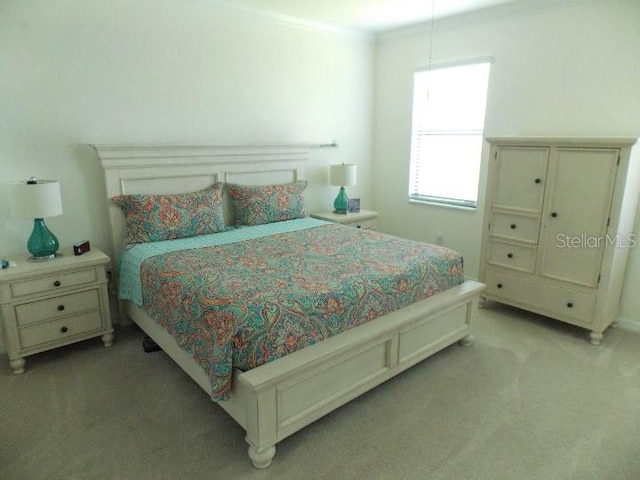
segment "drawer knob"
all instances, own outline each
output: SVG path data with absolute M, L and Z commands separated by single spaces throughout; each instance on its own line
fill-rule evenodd
M 361 227 L 361 225 L 357 225 L 356 228 L 360 229 Z
M 57 280 L 56 281 L 55 280 L 53 284 L 56 288 L 57 287 L 61 286 L 61 281 Z
M 517 225 L 515 224 L 511 224 L 510 227 L 512 229 L 516 229 Z
M 567 305 L 568 308 L 573 308 L 573 302 L 568 302 Z
M 540 178 L 536 178 L 535 181 L 536 184 L 540 184 L 542 180 Z
M 509 258 L 513 258 L 514 255 L 512 253 L 508 253 L 507 256 Z
M 66 326 L 62 326 L 64 327 L 61 327 L 60 331 L 63 333 L 65 333 L 69 330 L 68 329 Z
M 59 311 L 63 311 L 65 309 L 64 305 L 58 305 L 57 310 Z
M 552 212 L 551 215 L 551 217 L 556 218 L 558 216 L 557 212 Z
M 499 289 L 503 288 L 503 284 L 502 283 L 498 283 L 497 286 L 498 290 Z

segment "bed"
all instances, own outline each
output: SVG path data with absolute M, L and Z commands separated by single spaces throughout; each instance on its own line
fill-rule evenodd
M 288 242 L 285 251 L 309 250 L 308 245 L 323 245 L 335 236 L 344 244 L 363 238 L 370 243 L 363 250 L 373 250 L 384 235 L 306 218 L 298 218 L 261 226 L 268 233 L 252 237 L 261 225 L 236 230 L 252 238 L 221 245 L 215 244 L 231 230 L 197 238 L 211 237 L 214 244 L 173 248 L 175 242 L 152 242 L 152 249 L 163 244 L 171 244 L 168 251 L 147 254 L 137 265 L 144 274 L 131 293 L 119 302 L 120 314 L 130 318 L 245 430 L 249 457 L 256 468 L 268 468 L 274 456 L 276 443 L 349 401 L 455 342 L 470 345 L 472 319 L 483 284 L 463 279 L 460 260 L 445 249 L 430 247 L 429 254 L 450 256 L 442 269 L 449 273 L 441 278 L 439 288 L 412 295 L 389 296 L 384 308 L 378 308 L 371 321 L 357 322 L 327 334 L 318 323 L 305 334 L 303 345 L 287 342 L 291 322 L 281 322 L 286 328 L 254 348 L 254 352 L 263 350 L 265 344 L 275 345 L 277 353 L 236 358 L 222 347 L 216 351 L 226 362 L 208 365 L 209 353 L 195 356 L 194 351 L 206 350 L 202 345 L 185 349 L 186 334 L 176 336 L 176 330 L 195 324 L 195 319 L 177 317 L 170 320 L 163 318 L 173 309 L 160 306 L 164 295 L 168 304 L 178 305 L 194 295 L 187 282 L 179 289 L 185 296 L 172 298 L 152 273 L 154 261 L 158 271 L 163 272 L 171 265 L 172 276 L 193 278 L 186 267 L 197 264 L 195 271 L 206 271 L 201 266 L 209 262 L 201 251 L 215 252 L 216 261 L 238 256 L 251 266 L 280 247 L 273 242 Z M 93 145 L 104 172 L 114 265 L 129 264 L 130 249 L 123 249 L 126 231 L 122 210 L 111 199 L 118 196 L 183 194 L 210 189 L 212 185 L 279 186 L 298 184 L 304 180 L 304 164 L 311 152 L 307 145 L 227 146 L 169 146 Z M 319 288 L 326 293 L 323 306 L 336 305 L 331 286 L 318 279 L 328 272 L 321 272 L 317 278 L 301 278 L 293 285 L 273 274 L 273 282 L 292 295 Z M 223 196 L 221 206 L 225 225 L 237 223 L 229 198 Z M 250 300 L 243 299 L 240 304 L 224 305 L 225 312 L 241 310 L 252 319 Z M 129 281 L 124 268 L 121 279 L 118 271 L 113 279 L 117 289 Z M 277 305 L 279 320 L 285 303 L 297 305 L 296 297 L 289 296 Z M 339 309 L 333 312 L 336 323 L 349 316 Z M 260 265 L 263 272 L 274 272 L 277 265 Z M 155 286 L 157 300 L 144 302 Z M 355 291 L 361 283 L 357 277 L 349 286 Z M 206 281 L 212 274 L 201 273 L 198 282 Z M 265 285 L 255 283 L 254 290 L 264 292 Z M 213 263 L 211 272 L 220 271 L 220 264 Z M 222 301 L 216 299 L 210 302 L 220 309 Z M 288 257 L 286 261 L 299 262 L 301 257 Z M 393 265 L 388 263 L 379 268 L 393 270 Z M 426 269 L 415 273 L 418 277 L 427 275 Z M 189 338 L 203 338 L 203 331 Z M 338 260 L 328 271 L 344 263 Z M 237 343 L 238 334 L 229 336 Z M 344 274 L 342 280 L 347 281 L 351 275 Z

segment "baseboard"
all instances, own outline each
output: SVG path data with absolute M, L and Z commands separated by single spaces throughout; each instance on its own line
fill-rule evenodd
M 621 328 L 639 333 L 640 333 L 640 322 L 634 321 L 627 318 L 622 317 L 618 317 L 617 325 L 620 329 Z

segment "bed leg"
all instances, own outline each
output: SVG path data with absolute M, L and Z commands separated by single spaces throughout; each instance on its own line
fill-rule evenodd
M 276 447 L 272 445 L 262 449 L 263 450 L 259 450 L 251 444 L 248 449 L 248 454 L 254 467 L 260 469 L 268 468 L 271 464 L 276 451 Z
M 471 345 L 474 341 L 474 336 L 471 334 L 468 335 L 459 340 L 459 344 L 463 346 L 467 346 Z

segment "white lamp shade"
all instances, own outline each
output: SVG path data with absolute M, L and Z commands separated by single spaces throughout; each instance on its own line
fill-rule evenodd
M 357 166 L 354 164 L 338 164 L 336 165 L 331 165 L 329 173 L 329 183 L 333 186 L 355 186 L 357 177 Z
M 59 182 L 54 180 L 38 180 L 37 184 L 29 184 L 26 182 L 17 182 L 9 184 L 9 192 L 11 215 L 16 218 L 42 218 L 60 215 L 63 213 Z

